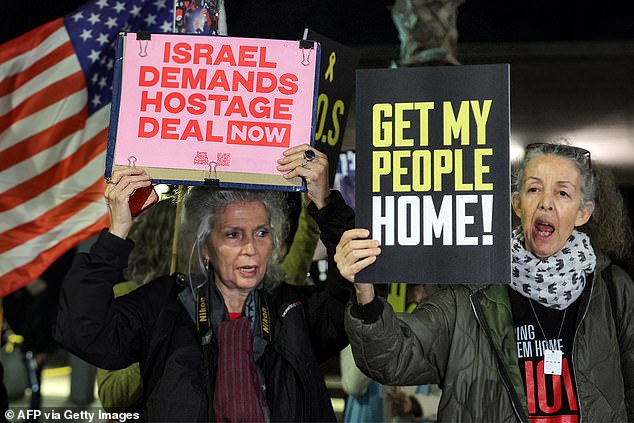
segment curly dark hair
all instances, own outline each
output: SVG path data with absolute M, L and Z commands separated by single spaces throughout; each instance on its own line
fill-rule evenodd
M 176 203 L 173 198 L 166 198 L 161 200 L 133 220 L 133 223 L 128 236 L 135 244 L 128 261 L 128 266 L 124 271 L 124 277 L 128 280 L 143 284 L 163 275 L 169 274 L 172 252 L 172 244 L 176 215 Z
M 616 261 L 627 260 L 631 254 L 631 250 L 633 237 L 631 221 L 621 193 L 615 181 L 613 173 L 605 166 L 597 164 L 594 168 L 597 189 L 594 197 L 595 208 L 590 220 L 579 229 L 587 233 L 595 246 Z

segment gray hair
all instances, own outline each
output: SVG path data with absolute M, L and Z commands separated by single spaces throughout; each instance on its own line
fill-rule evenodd
M 546 155 L 555 155 L 566 159 L 576 166 L 580 173 L 582 181 L 581 192 L 581 208 L 585 207 L 590 202 L 594 202 L 595 198 L 596 186 L 594 174 L 591 168 L 591 164 L 589 156 L 585 156 L 582 150 L 565 143 L 563 139 L 558 142 L 530 144 L 520 162 L 514 168 L 512 175 L 512 191 L 513 195 L 519 194 L 522 190 L 524 182 L 524 173 L 527 166 L 534 158 Z
M 531 144 L 520 161 L 513 165 L 512 178 L 512 195 L 519 195 L 523 187 L 523 176 L 528 163 L 534 158 L 545 155 L 554 155 L 566 158 L 578 168 L 581 174 L 582 182 L 581 191 L 582 195 L 580 207 L 585 207 L 589 202 L 593 202 L 595 207 L 590 219 L 586 224 L 578 228 L 589 235 L 593 246 L 617 261 L 626 259 L 631 253 L 632 237 L 632 226 L 621 194 L 611 172 L 605 167 L 595 162 L 591 163 L 589 155 L 585 155 L 583 150 L 570 146 L 565 138 L 549 143 Z M 513 214 L 516 223 L 518 223 L 515 215 Z
M 179 269 L 193 277 L 197 275 L 206 275 L 205 260 L 208 239 L 213 229 L 218 214 L 223 212 L 227 206 L 235 203 L 256 201 L 261 203 L 265 208 L 269 217 L 270 228 L 273 240 L 273 249 L 267 265 L 265 280 L 266 287 L 271 288 L 279 283 L 282 279 L 283 272 L 281 268 L 281 263 L 285 255 L 285 243 L 289 225 L 286 216 L 286 203 L 282 193 L 271 191 L 235 189 L 220 189 L 212 187 L 197 186 L 190 188 L 184 197 L 179 236 Z

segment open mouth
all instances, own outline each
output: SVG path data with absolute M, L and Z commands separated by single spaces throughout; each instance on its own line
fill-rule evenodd
M 257 266 L 242 266 L 238 268 L 239 271 L 244 274 L 252 274 L 256 272 L 257 268 Z
M 538 235 L 543 238 L 547 238 L 551 236 L 554 232 L 555 231 L 555 227 L 551 224 L 547 222 L 537 222 L 535 225 L 535 230 Z

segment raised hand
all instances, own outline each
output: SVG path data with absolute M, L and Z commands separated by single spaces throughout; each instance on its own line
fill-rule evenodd
M 307 196 L 310 201 L 314 202 L 316 207 L 320 209 L 325 206 L 330 193 L 328 169 L 328 159 L 326 155 L 320 152 L 308 144 L 303 144 L 288 149 L 283 152 L 283 157 L 279 159 L 277 169 L 282 172 L 288 172 L 283 175 L 285 179 L 291 179 L 298 176 L 302 177 L 306 181 L 307 191 Z
M 354 284 L 357 297 L 357 301 L 361 304 L 366 304 L 372 301 L 374 297 L 374 290 L 372 283 L 355 283 L 355 277 L 358 272 L 376 261 L 377 257 L 381 252 L 378 241 L 372 239 L 368 239 L 370 232 L 366 229 L 356 228 L 344 232 L 339 243 L 336 248 L 334 259 L 342 276 Z
M 108 209 L 110 220 L 110 225 L 109 232 L 124 239 L 126 238 L 132 224 L 132 215 L 129 204 L 130 198 L 136 190 L 151 185 L 150 177 L 143 169 L 132 167 L 116 170 L 109 179 L 108 177 L 104 196 Z M 156 193 L 152 192 L 141 208 L 145 208 L 156 200 Z

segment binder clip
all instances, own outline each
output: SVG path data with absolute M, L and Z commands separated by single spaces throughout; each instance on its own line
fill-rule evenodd
M 147 49 L 148 41 L 151 40 L 151 36 L 150 32 L 146 31 L 140 31 L 136 33 L 136 38 L 139 42 L 139 49 L 140 47 L 139 56 L 142 57 L 146 57 L 147 55 Z
M 216 165 L 217 167 L 217 162 L 213 161 L 209 161 L 209 171 L 208 178 L 204 178 L 204 185 L 207 186 L 211 186 L 218 187 L 220 183 L 220 181 L 217 176 Z M 212 175 L 213 173 L 213 177 L 212 179 Z
M 310 57 L 311 51 L 314 47 L 314 41 L 310 40 L 299 40 L 299 47 L 302 51 L 302 59 L 301 64 L 304 66 L 308 66 L 310 63 Z M 308 50 L 308 54 L 306 54 L 306 50 Z
M 139 40 L 151 40 L 151 33 L 147 31 L 140 31 L 136 33 L 136 39 Z

